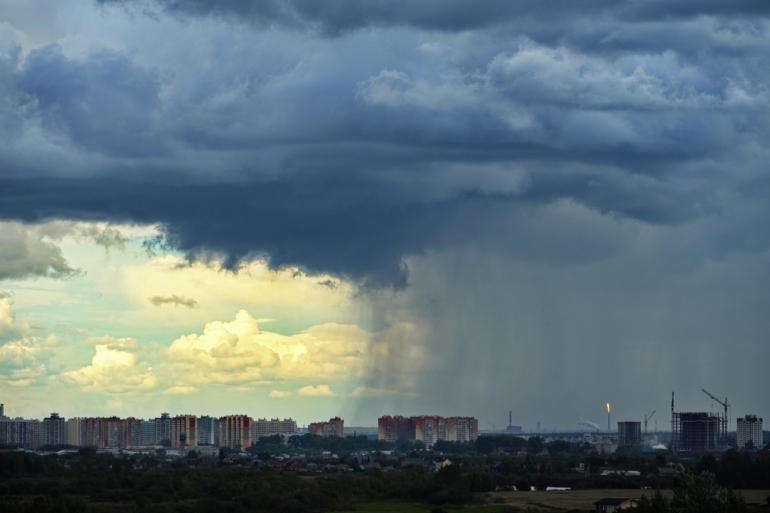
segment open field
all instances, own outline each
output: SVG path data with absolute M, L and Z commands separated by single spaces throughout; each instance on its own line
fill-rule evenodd
M 505 504 L 523 508 L 529 506 L 556 511 L 574 509 L 587 510 L 591 509 L 593 502 L 605 497 L 618 497 L 639 498 L 646 493 L 650 497 L 655 491 L 653 490 L 608 489 L 606 490 L 586 490 L 564 491 L 534 492 L 495 492 L 486 494 L 490 501 L 498 503 L 503 500 Z M 770 490 L 740 490 L 748 504 L 763 503 L 770 494 Z M 670 499 L 672 495 L 671 490 L 663 490 L 662 493 Z
M 436 506 L 421 506 L 409 503 L 401 502 L 371 502 L 357 505 L 357 509 L 353 511 L 339 512 L 337 513 L 427 513 Z M 494 506 L 483 506 L 468 510 L 474 513 L 501 513 L 507 506 L 498 505 Z M 448 511 L 456 511 L 451 507 L 443 507 Z
M 523 509 L 528 507 L 534 509 L 557 512 L 575 509 L 588 511 L 593 509 L 592 503 L 604 497 L 618 497 L 641 498 L 643 494 L 651 495 L 655 492 L 651 490 L 638 490 L 608 489 L 601 490 L 554 491 L 548 492 L 496 492 L 485 494 L 486 506 L 476 506 L 470 505 L 463 507 L 443 506 L 446 511 L 459 511 L 463 510 L 475 513 L 501 513 L 508 505 Z M 336 512 L 334 513 L 426 513 L 432 510 L 432 506 L 400 502 L 383 501 L 359 504 L 354 511 Z M 770 494 L 770 490 L 742 490 L 741 493 L 749 505 L 763 503 Z M 672 494 L 671 490 L 662 490 L 664 495 L 671 499 Z

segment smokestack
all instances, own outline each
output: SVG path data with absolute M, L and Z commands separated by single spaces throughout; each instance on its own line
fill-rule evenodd
M 509 424 L 507 425 L 512 426 L 512 411 L 509 411 Z
M 610 415 L 610 403 L 607 403 L 608 421 L 608 432 L 611 432 Z

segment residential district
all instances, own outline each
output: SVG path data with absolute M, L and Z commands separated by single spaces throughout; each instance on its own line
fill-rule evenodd
M 42 420 L 6 417 L 4 405 L 0 403 L 0 444 L 32 450 L 57 446 L 86 447 L 115 451 L 141 451 L 145 449 L 165 448 L 168 454 L 184 454 L 185 448 L 196 447 L 204 451 L 215 451 L 219 447 L 244 450 L 256 444 L 262 437 L 278 436 L 284 444 L 293 436 L 307 433 L 323 437 L 345 437 L 344 420 L 339 417 L 309 424 L 306 428 L 299 428 L 294 419 L 262 418 L 255 419 L 245 414 L 228 415 L 220 417 L 162 413 L 159 417 L 147 420 L 134 418 L 104 417 L 77 417 L 67 419 L 54 412 Z M 607 431 L 602 433 L 598 428 L 593 432 L 545 437 L 545 441 L 559 440 L 585 444 L 597 452 L 612 454 L 621 446 L 642 446 L 652 450 L 669 448 L 677 452 L 698 451 L 722 452 L 728 448 L 728 431 L 727 416 L 699 412 L 675 413 L 672 394 L 672 429 L 669 447 L 659 444 L 658 434 L 647 434 L 647 415 L 644 422 L 644 434 L 641 421 L 618 421 L 616 432 Z M 422 416 L 383 416 L 378 419 L 377 439 L 392 443 L 405 439 L 421 442 L 424 447 L 432 447 L 438 442 L 470 442 L 479 438 L 479 423 L 475 417 Z M 735 441 L 738 448 L 763 448 L 763 419 L 752 414 L 737 419 Z M 511 414 L 506 432 L 529 438 L 516 426 L 511 426 Z
M 727 512 L 754 511 L 770 490 L 770 445 L 763 448 L 766 436 L 760 416 L 747 415 L 737 420 L 737 431 L 730 430 L 722 415 L 676 412 L 671 404 L 673 432 L 647 433 L 651 414 L 642 421 L 621 421 L 613 431 L 588 422 L 592 432 L 526 434 L 512 423 L 511 411 L 507 428 L 480 431 L 477 418 L 427 415 L 379 417 L 376 427 L 347 428 L 340 416 L 299 428 L 294 419 L 254 418 L 244 414 L 217 417 L 162 413 L 153 419 L 107 417 L 67 418 L 53 413 L 41 420 L 8 417 L 0 404 L 0 482 L 0 510 L 16 513 L 67 511 L 113 512 L 118 505 L 128 511 L 292 511 L 352 511 L 356 503 L 379 500 L 416 501 L 423 505 L 459 505 L 496 501 L 500 504 L 523 504 L 518 491 L 577 491 L 580 503 L 602 513 L 635 507 L 642 513 L 671 511 L 660 505 L 677 503 L 677 495 L 688 495 L 687 476 L 698 476 L 695 488 L 704 483 L 728 504 Z M 555 501 L 552 511 L 564 511 L 554 493 L 531 499 L 538 503 Z M 729 491 L 730 487 L 745 490 L 741 496 Z M 755 506 L 746 511 L 744 501 Z M 607 497 L 605 489 L 617 490 Z

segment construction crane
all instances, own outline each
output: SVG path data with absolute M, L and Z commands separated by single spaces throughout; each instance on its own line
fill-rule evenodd
M 727 398 L 723 401 L 718 398 L 703 388 L 702 391 L 710 397 L 715 401 L 724 407 L 723 431 L 724 441 L 724 448 L 727 449 L 727 434 L 729 427 L 728 407 L 730 406 Z
M 645 435 L 647 435 L 648 431 L 648 421 L 652 419 L 652 418 L 656 412 L 656 410 L 653 411 L 653 412 L 648 415 L 645 415 L 644 424 L 645 431 Z

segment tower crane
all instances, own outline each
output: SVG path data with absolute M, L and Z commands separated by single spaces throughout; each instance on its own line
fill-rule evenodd
M 723 401 L 718 398 L 706 390 L 702 389 L 703 392 L 709 396 L 715 401 L 724 407 L 723 431 L 724 441 L 724 448 L 727 448 L 727 433 L 729 426 L 728 408 L 730 405 L 727 398 Z
M 656 412 L 656 410 L 653 411 L 653 412 L 647 415 L 645 415 L 644 424 L 645 431 L 645 435 L 647 435 L 648 431 L 648 421 L 652 419 L 652 418 Z

